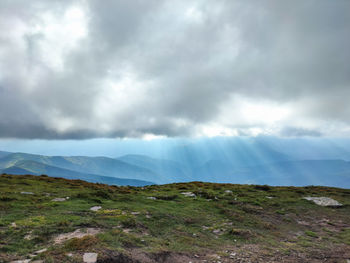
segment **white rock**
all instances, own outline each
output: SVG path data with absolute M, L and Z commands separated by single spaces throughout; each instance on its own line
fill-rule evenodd
M 187 197 L 196 197 L 196 195 L 194 193 L 190 192 L 182 192 L 181 194 Z
M 229 193 L 228 194 L 233 192 L 230 190 L 225 190 L 225 193 Z
M 25 241 L 26 240 L 30 240 L 33 239 L 33 236 L 30 234 L 28 234 L 24 236 Z
M 47 248 L 44 248 L 40 250 L 34 252 L 35 254 L 39 254 L 43 253 L 47 251 Z
M 62 202 L 68 200 L 65 198 L 55 198 L 53 199 L 52 200 L 52 201 L 57 202 Z
M 73 232 L 61 234 L 54 238 L 54 244 L 59 244 L 63 243 L 68 240 L 74 238 L 82 238 L 89 235 L 95 235 L 101 232 L 101 230 L 100 229 L 92 228 L 87 228 L 85 229 L 78 229 Z
M 83 261 L 86 263 L 94 263 L 98 260 L 97 259 L 98 254 L 96 253 L 84 253 L 83 257 Z
M 141 213 L 139 212 L 131 212 L 132 215 L 139 215 Z
M 21 194 L 29 195 L 33 195 L 35 193 L 31 192 L 21 192 Z
M 218 234 L 222 231 L 219 229 L 214 229 L 212 232 L 215 234 Z
M 28 263 L 32 260 L 30 259 L 24 259 L 26 260 L 20 260 L 12 261 L 9 263 Z
M 147 197 L 147 199 L 154 200 L 158 199 L 155 197 L 150 196 L 152 197 Z
M 305 199 L 309 201 L 313 201 L 316 204 L 322 206 L 342 206 L 342 204 L 335 200 L 331 198 L 325 197 L 305 197 L 302 199 Z
M 99 206 L 94 206 L 89 209 L 92 211 L 97 211 L 101 209 L 103 207 Z

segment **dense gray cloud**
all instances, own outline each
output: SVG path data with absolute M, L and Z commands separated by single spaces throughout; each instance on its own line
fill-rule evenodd
M 129 1 L 125 0 L 79 1 L 8 0 L 0 2 L 0 137 L 63 139 L 80 139 L 96 137 L 141 137 L 147 135 L 178 136 L 207 135 L 235 135 L 278 134 L 286 136 L 350 135 L 350 109 L 348 101 L 350 97 L 350 17 L 348 13 L 350 2 L 346 0 L 251 1 Z

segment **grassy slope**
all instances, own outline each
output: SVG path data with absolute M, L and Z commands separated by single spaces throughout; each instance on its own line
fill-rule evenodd
M 326 257 L 332 262 L 343 262 L 349 256 L 350 246 L 350 190 L 324 187 L 264 187 L 243 185 L 202 183 L 198 182 L 157 186 L 150 186 L 142 188 L 130 187 L 119 187 L 88 183 L 83 181 L 46 177 L 1 175 L 0 180 L 0 262 L 23 258 L 42 248 L 48 248 L 48 251 L 36 257 L 49 262 L 81 262 L 82 252 L 97 252 L 102 263 L 125 254 L 128 261 L 121 262 L 139 262 L 130 260 L 137 259 L 141 262 L 181 262 L 209 260 L 208 262 L 217 262 L 219 256 L 221 262 L 282 262 L 319 262 Z M 89 227 L 98 228 L 102 231 L 98 235 L 68 241 L 60 245 L 54 245 L 52 241 L 56 235 Z M 321 207 L 301 198 L 305 196 L 327 196 L 335 199 L 346 205 L 340 208 Z M 66 202 L 51 202 L 54 197 L 71 197 Z M 197 198 L 185 197 L 180 193 L 189 191 L 197 194 Z M 96 205 L 103 206 L 99 212 L 89 211 L 90 207 Z M 21 191 L 33 192 L 35 195 L 22 195 Z M 73 253 L 73 257 L 66 256 L 67 253 Z M 146 199 L 157 196 L 157 200 Z M 225 193 L 229 189 L 233 193 Z

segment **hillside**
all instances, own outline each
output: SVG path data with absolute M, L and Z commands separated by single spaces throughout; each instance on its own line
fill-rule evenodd
M 326 187 L 276 187 L 253 185 L 218 184 L 195 182 L 139 187 L 120 187 L 89 183 L 83 181 L 41 176 L 1 175 L 0 180 L 0 263 L 23 259 L 42 260 L 46 262 L 82 262 L 84 256 L 97 256 L 98 263 L 117 262 L 252 262 L 346 262 L 350 257 L 350 190 Z M 306 197 L 329 197 L 343 204 L 339 207 L 324 207 L 304 199 Z
M 125 185 L 142 186 L 154 184 L 154 183 L 146 181 L 133 179 L 128 179 L 112 177 L 98 175 L 94 174 L 82 173 L 70 170 L 48 165 L 39 162 L 27 160 L 21 160 L 23 161 L 18 161 L 8 168 L 1 170 L 2 173 L 19 175 L 24 174 L 43 175 L 41 174 L 49 175 L 53 177 L 60 177 L 68 179 L 79 179 L 94 183 L 98 182 L 113 185 Z
M 21 153 L 11 153 L 0 157 L 0 171 L 7 173 L 12 170 L 21 168 L 22 169 L 30 171 L 31 174 L 47 174 L 51 176 L 58 176 L 73 179 L 79 179 L 102 183 L 113 184 L 119 179 L 135 180 L 136 184 L 132 184 L 138 186 L 142 185 L 142 180 L 146 184 L 150 184 L 150 182 L 162 182 L 156 174 L 149 170 L 111 158 L 103 157 L 95 157 L 75 156 L 71 157 L 61 156 L 49 156 Z M 113 183 L 113 177 L 117 178 Z

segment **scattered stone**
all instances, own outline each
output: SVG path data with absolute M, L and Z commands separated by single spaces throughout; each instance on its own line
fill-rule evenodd
M 196 197 L 196 195 L 194 193 L 190 192 L 182 192 L 181 194 L 185 196 L 186 197 Z
M 26 260 L 20 260 L 12 261 L 9 263 L 28 263 L 32 260 L 30 259 L 24 259 Z
M 225 193 L 229 194 L 233 192 L 230 190 L 225 190 Z
M 95 212 L 101 209 L 103 207 L 99 206 L 94 206 L 90 208 L 91 211 L 95 211 Z
M 236 255 L 236 253 L 231 253 L 230 255 L 230 259 L 234 259 Z
M 32 263 L 44 263 L 44 261 L 42 260 L 37 260 L 33 261 L 29 261 Z
M 268 196 L 265 198 L 272 199 L 275 197 Z
M 31 192 L 21 192 L 21 194 L 28 195 L 33 195 L 35 193 Z
M 311 224 L 305 221 L 301 220 L 297 220 L 297 223 L 301 225 L 308 226 L 312 225 Z
M 146 215 L 146 219 L 147 217 L 148 219 L 152 217 L 150 215 Z
M 73 232 L 61 234 L 54 238 L 54 242 L 55 244 L 59 244 L 63 243 L 68 240 L 74 238 L 81 238 L 90 235 L 95 235 L 101 232 L 101 230 L 100 229 L 92 228 L 89 228 L 85 229 L 78 229 Z
M 98 254 L 96 253 L 84 253 L 83 258 L 83 262 L 88 263 L 95 263 L 97 260 Z
M 39 250 L 33 253 L 38 254 L 39 254 L 43 253 L 47 251 L 47 248 L 42 248 L 44 249 Z
M 62 202 L 68 200 L 65 198 L 55 198 L 51 200 L 54 202 Z
M 24 236 L 25 241 L 26 240 L 30 240 L 33 239 L 33 236 L 30 234 L 28 234 Z
M 73 257 L 73 253 L 67 253 L 66 256 L 71 257 Z
M 337 207 L 342 206 L 342 204 L 335 200 L 331 198 L 325 197 L 303 197 L 303 199 L 305 199 L 309 201 L 313 201 L 316 204 L 322 206 L 330 206 Z
M 17 224 L 14 222 L 12 222 L 11 225 L 11 227 L 17 227 Z
M 154 200 L 158 200 L 156 199 L 158 198 L 154 197 L 150 196 L 152 197 L 147 197 L 147 199 Z
M 139 215 L 141 213 L 139 212 L 131 212 L 132 215 Z
M 215 234 L 220 234 L 221 232 L 221 230 L 219 229 L 214 229 L 212 232 Z

